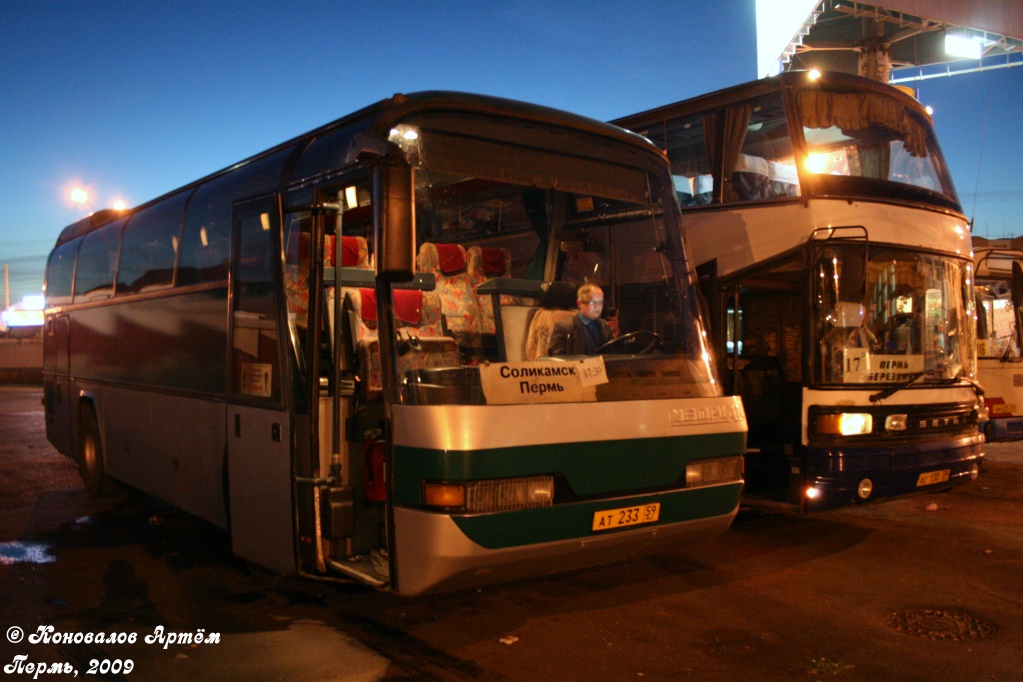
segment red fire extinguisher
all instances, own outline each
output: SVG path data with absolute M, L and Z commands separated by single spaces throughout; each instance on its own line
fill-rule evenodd
M 377 501 L 382 502 L 386 500 L 387 491 L 385 475 L 387 446 L 385 441 L 381 440 L 370 439 L 365 442 L 365 454 L 366 458 L 365 473 L 365 497 L 367 501 Z

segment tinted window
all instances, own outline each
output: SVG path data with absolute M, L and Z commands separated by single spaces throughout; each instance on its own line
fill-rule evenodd
M 121 229 L 125 222 L 125 218 L 99 228 L 85 236 L 79 254 L 74 290 L 75 302 L 84 302 L 106 298 L 113 296 L 113 285 L 117 264 L 118 248 Z
M 279 185 L 283 167 L 292 150 L 289 148 L 208 182 L 197 189 L 189 206 L 182 239 L 177 281 L 178 286 L 207 282 L 226 280 L 228 271 L 232 209 L 235 202 L 242 199 L 275 191 Z
M 51 254 L 47 267 L 46 282 L 46 302 L 47 306 L 63 305 L 71 302 L 73 278 L 76 252 L 82 240 L 75 240 L 62 245 Z
M 171 286 L 184 209 L 189 193 L 183 193 L 135 214 L 125 229 L 122 243 L 117 285 L 117 293 L 136 293 Z
M 325 171 L 338 168 L 343 165 L 345 156 L 351 147 L 353 137 L 356 133 L 369 127 L 368 120 L 356 126 L 350 126 L 332 131 L 312 141 L 302 154 L 297 164 L 293 179 L 296 180 L 311 177 Z

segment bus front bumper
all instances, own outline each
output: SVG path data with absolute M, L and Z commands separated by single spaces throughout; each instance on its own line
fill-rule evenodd
M 813 512 L 854 503 L 944 488 L 976 478 L 985 453 L 983 435 L 973 435 L 954 440 L 916 444 L 911 446 L 871 448 L 867 447 L 840 449 L 807 447 L 804 460 L 810 464 L 805 468 L 801 493 L 804 511 Z
M 678 549 L 719 536 L 729 528 L 737 513 L 742 484 L 738 482 L 706 489 L 686 490 L 648 497 L 631 497 L 477 516 L 472 518 L 476 526 L 491 524 L 495 528 L 508 524 L 537 528 L 535 521 L 542 519 L 545 526 L 560 528 L 561 539 L 551 539 L 540 532 L 541 542 L 519 542 L 487 547 L 471 538 L 458 517 L 399 506 L 394 509 L 396 579 L 393 586 L 396 592 L 406 596 L 449 591 L 558 573 L 622 561 L 639 555 Z M 590 531 L 591 520 L 596 510 L 646 503 L 651 500 L 662 503 L 662 523 L 607 531 Z M 691 508 L 684 502 L 713 494 L 721 505 L 713 514 L 675 519 L 671 507 Z M 585 528 L 578 526 L 576 530 L 562 528 L 570 516 L 586 518 Z M 706 509 L 706 505 L 696 504 L 691 507 Z

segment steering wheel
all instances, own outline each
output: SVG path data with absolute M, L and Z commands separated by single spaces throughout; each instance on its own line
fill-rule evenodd
M 636 339 L 649 339 L 649 343 L 637 354 L 646 354 L 655 348 L 660 344 L 661 338 L 656 332 L 645 330 L 640 330 L 627 333 L 612 339 L 600 346 L 597 350 L 598 354 L 604 353 L 609 349 L 621 345 L 642 343 Z

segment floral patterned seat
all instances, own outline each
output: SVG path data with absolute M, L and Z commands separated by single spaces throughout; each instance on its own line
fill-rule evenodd
M 421 245 L 418 257 L 418 268 L 421 272 L 434 274 L 436 284 L 436 292 L 440 300 L 444 323 L 449 331 L 456 334 L 475 334 L 482 330 L 480 307 L 467 273 L 465 249 L 460 245 L 425 242 Z
M 422 291 L 393 289 L 393 300 L 398 337 L 400 346 L 397 367 L 398 377 L 404 377 L 408 371 L 436 367 L 456 366 L 459 362 L 459 349 L 454 339 L 437 334 L 440 327 L 440 300 Z M 359 373 L 366 398 L 378 395 L 382 388 L 381 356 L 379 346 L 376 293 L 373 289 L 357 288 L 347 292 L 352 307 Z
M 524 357 L 527 361 L 533 361 L 541 357 L 549 356 L 550 341 L 554 328 L 558 321 L 575 316 L 576 312 L 568 310 L 542 308 L 535 311 L 531 319 L 527 336 Z
M 467 275 L 475 293 L 479 285 L 491 279 L 510 277 L 511 269 L 511 257 L 509 249 L 473 246 L 466 250 L 467 268 Z M 488 334 L 496 333 L 492 296 L 488 294 L 481 295 L 476 292 L 477 300 L 480 311 L 480 319 L 481 331 Z M 501 305 L 512 305 L 520 302 L 518 297 L 502 294 L 500 298 Z

